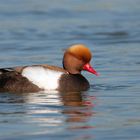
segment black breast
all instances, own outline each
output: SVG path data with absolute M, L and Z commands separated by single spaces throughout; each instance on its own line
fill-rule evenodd
M 83 91 L 89 89 L 90 86 L 89 83 L 85 77 L 84 77 L 80 74 L 63 74 L 60 79 L 59 84 L 60 84 L 59 86 L 59 90 L 62 91 Z

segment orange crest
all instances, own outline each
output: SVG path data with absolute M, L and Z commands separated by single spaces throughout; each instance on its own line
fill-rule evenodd
M 67 49 L 67 52 L 73 55 L 77 58 L 84 61 L 84 62 L 88 63 L 91 59 L 92 55 L 91 52 L 85 45 L 81 44 L 78 44 L 74 45 Z

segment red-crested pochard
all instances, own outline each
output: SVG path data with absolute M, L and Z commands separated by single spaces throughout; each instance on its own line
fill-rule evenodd
M 90 62 L 92 56 L 91 52 L 85 45 L 81 44 L 76 44 L 67 49 L 64 54 L 63 61 L 63 68 L 58 67 L 45 64 L 28 66 L 8 68 L 1 68 L 0 71 L 0 91 L 3 92 L 36 92 L 46 90 L 70 91 L 80 91 L 87 90 L 89 87 L 89 83 L 85 77 L 81 75 L 81 70 L 85 70 L 93 74 L 98 75 L 98 74 L 91 66 L 89 62 Z

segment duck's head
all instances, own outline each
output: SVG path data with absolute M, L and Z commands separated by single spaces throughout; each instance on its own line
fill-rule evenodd
M 94 68 L 92 66 L 91 68 L 90 61 L 92 57 L 91 51 L 84 45 L 82 44 L 75 44 L 77 45 L 73 45 L 65 51 L 63 59 L 63 65 L 64 69 L 68 71 L 71 74 L 80 74 L 82 70 L 85 70 L 93 74 L 98 75 L 98 74 Z

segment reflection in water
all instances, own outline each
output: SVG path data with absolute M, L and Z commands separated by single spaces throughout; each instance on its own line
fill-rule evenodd
M 93 107 L 94 105 L 92 104 L 93 98 L 89 97 L 83 93 L 77 92 L 69 92 L 65 93 L 51 92 L 47 93 L 39 92 L 41 93 L 17 94 L 8 94 L 4 96 L 4 93 L 3 96 L 6 97 L 4 102 L 4 100 L 3 99 L 3 103 L 11 103 L 16 105 L 16 104 L 20 105 L 20 111 L 22 107 L 22 111 L 21 114 L 24 115 L 26 114 L 30 117 L 25 120 L 20 120 L 28 123 L 34 123 L 39 124 L 40 127 L 54 127 L 64 126 L 69 129 L 84 129 L 91 128 L 93 127 L 88 124 L 89 119 L 93 114 Z M 16 109 L 11 113 L 15 114 L 16 112 L 15 113 Z
M 63 113 L 67 115 L 66 123 L 67 122 L 72 122 L 70 123 L 79 122 L 86 122 L 93 113 L 92 114 L 92 110 L 91 108 L 93 107 L 92 102 L 87 100 L 86 97 L 86 96 L 79 92 L 68 92 L 70 93 L 65 93 L 60 97 L 62 97 L 62 101 L 65 106 L 67 106 L 67 108 L 63 110 Z M 89 127 L 87 126 L 81 126 L 84 128 Z M 75 128 L 78 126 L 73 126 L 71 127 Z
M 63 125 L 64 122 L 63 121 L 71 123 L 78 122 L 76 123 L 84 122 L 88 121 L 89 117 L 91 117 L 93 113 L 92 110 L 93 106 L 92 101 L 89 100 L 85 94 L 78 92 L 68 92 L 66 93 L 50 92 L 48 93 L 30 94 L 24 99 L 26 103 L 35 105 L 28 109 L 28 113 L 34 115 L 39 115 L 40 113 L 40 117 L 36 118 L 35 116 L 35 119 L 37 119 L 40 121 L 46 122 L 50 124 L 51 122 L 56 124 L 57 121 L 57 125 Z M 90 126 L 81 126 L 81 128 L 90 128 Z M 73 128 L 78 128 L 75 124 L 75 126 L 72 125 Z M 62 116 L 63 114 L 63 118 Z

